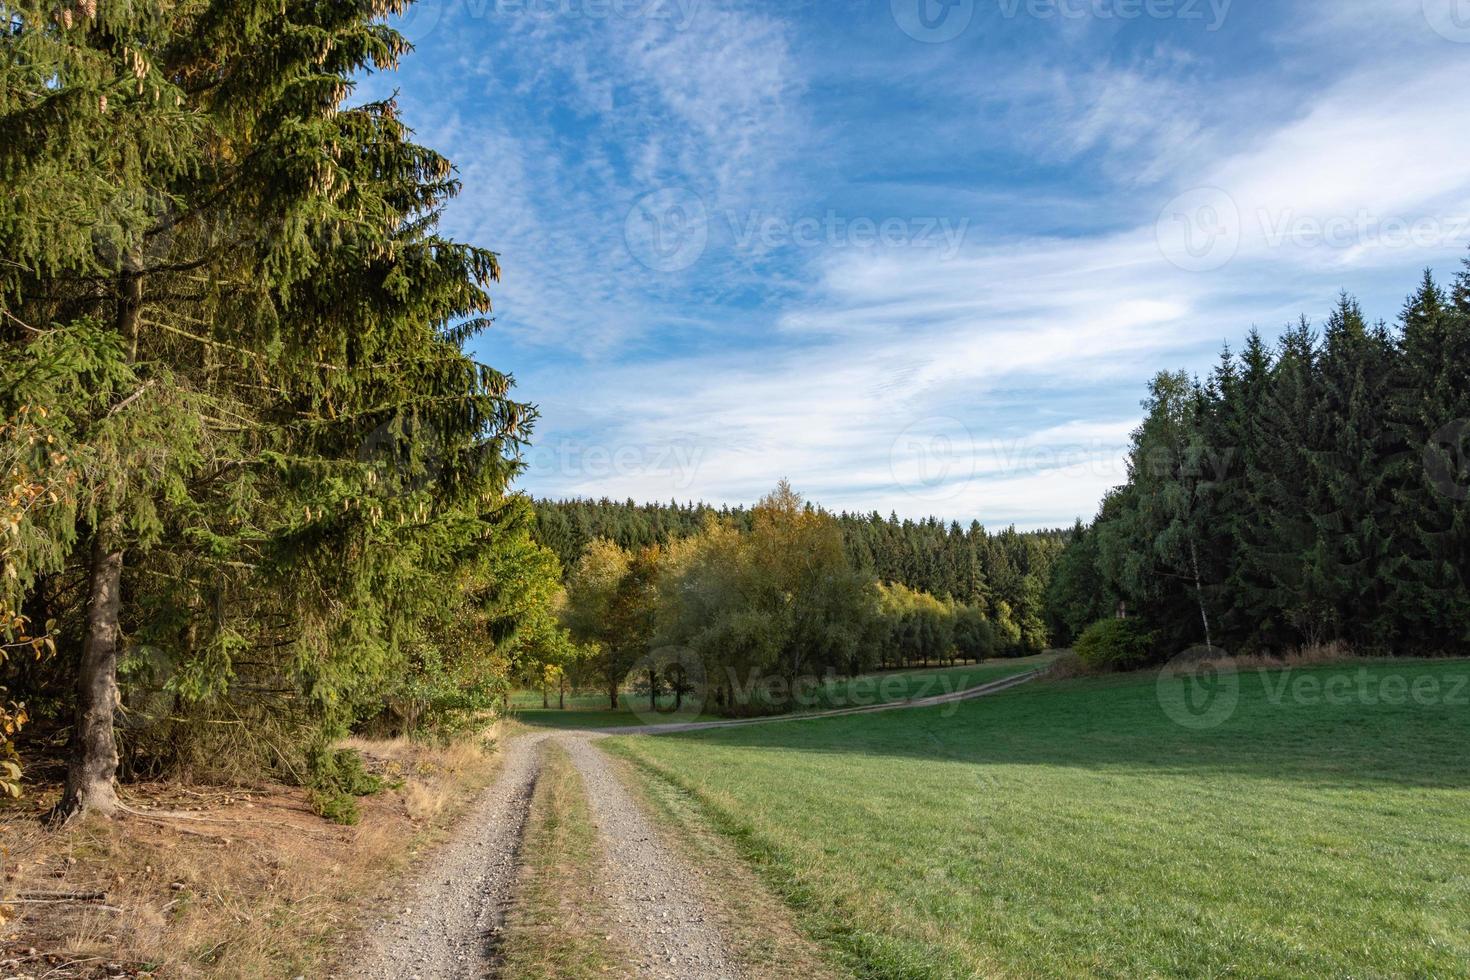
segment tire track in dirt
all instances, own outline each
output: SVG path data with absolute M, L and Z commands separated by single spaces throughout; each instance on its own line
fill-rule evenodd
M 916 700 L 806 714 L 721 722 L 676 724 L 597 731 L 528 734 L 508 741 L 501 770 L 454 837 L 432 855 L 399 902 L 402 912 L 369 928 L 346 975 L 357 980 L 482 980 L 499 977 L 498 951 L 521 872 L 520 850 L 547 739 L 563 744 L 579 774 L 605 855 L 603 874 L 608 917 L 618 946 L 631 952 L 630 969 L 656 980 L 737 980 L 742 977 L 740 960 L 724 937 L 696 876 L 661 838 L 649 816 L 624 787 L 610 761 L 592 742 L 604 734 L 660 734 L 933 706 L 981 697 L 1027 682 L 1042 672 L 1034 671 L 960 691 Z
M 502 769 L 450 841 L 435 850 L 406 893 L 394 899 L 400 913 L 369 928 L 346 975 L 357 980 L 478 980 L 497 975 L 497 951 L 519 873 L 519 851 L 540 767 L 544 734 L 515 738 L 506 744 Z
M 618 934 L 618 944 L 634 954 L 633 966 L 640 976 L 669 980 L 735 980 L 743 975 L 700 891 L 697 878 L 661 839 L 649 817 L 625 788 L 605 755 L 585 737 L 567 734 L 560 739 L 579 772 L 606 855 L 604 874 L 608 898 L 606 912 Z

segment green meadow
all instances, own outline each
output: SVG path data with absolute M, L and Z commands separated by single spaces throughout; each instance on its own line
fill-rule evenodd
M 795 909 L 804 927 L 856 975 L 870 977 L 1073 976 L 1470 976 L 1470 661 L 1400 661 L 1221 675 L 1206 691 L 1153 673 L 1035 682 L 976 701 L 928 708 L 662 736 L 621 736 L 603 744 L 633 761 L 654 784 L 688 794 Z
M 1051 662 L 1055 655 L 1044 654 L 1030 657 L 988 660 L 949 668 L 930 668 L 872 673 L 856 677 L 815 679 L 802 691 L 810 710 L 824 710 L 919 699 L 960 691 L 1036 669 Z M 564 709 L 558 708 L 554 692 L 550 697 L 551 708 L 543 708 L 541 692 L 518 690 L 511 695 L 510 704 L 518 721 L 532 726 L 563 729 L 628 727 L 658 723 L 660 714 L 648 712 L 647 696 L 624 691 L 618 711 L 609 710 L 607 694 L 582 692 L 567 695 Z M 674 697 L 664 694 L 658 700 L 660 712 L 668 715 L 674 711 Z M 718 720 L 714 715 L 703 715 L 696 719 L 682 713 L 669 721 Z

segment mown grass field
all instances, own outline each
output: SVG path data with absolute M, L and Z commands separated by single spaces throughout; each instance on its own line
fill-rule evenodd
M 804 926 L 859 975 L 878 977 L 1064 976 L 1467 976 L 1470 965 L 1470 661 L 1441 661 L 1241 672 L 1237 705 L 1216 727 L 1186 728 L 1165 712 L 1166 703 L 1187 720 L 1182 679 L 1159 683 L 1153 674 L 1038 682 L 960 705 L 677 735 L 621 737 L 603 744 L 691 794 L 799 912 Z
M 868 674 L 853 678 L 824 679 L 803 691 L 812 710 L 895 702 L 955 692 L 1024 672 L 1049 663 L 1055 655 L 1045 654 L 1024 658 L 998 659 L 949 668 L 919 669 Z M 626 727 L 658 723 L 658 716 L 648 712 L 647 698 L 625 693 L 619 711 L 608 709 L 606 693 L 582 693 L 567 696 L 565 709 L 559 709 L 553 692 L 550 708 L 542 708 L 541 693 L 523 690 L 512 693 L 510 703 L 518 720 L 532 726 L 563 729 Z M 661 710 L 672 710 L 674 701 L 671 696 L 660 697 Z M 696 719 L 683 714 L 672 721 L 717 720 L 713 714 Z

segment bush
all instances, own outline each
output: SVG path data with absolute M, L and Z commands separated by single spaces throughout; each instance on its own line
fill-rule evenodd
M 1086 666 L 1092 670 L 1114 671 L 1135 669 L 1147 665 L 1155 656 L 1155 638 L 1138 619 L 1106 619 L 1098 622 L 1087 628 L 1077 640 L 1074 649 Z
M 320 816 L 342 824 L 355 824 L 358 819 L 358 809 L 355 797 L 372 795 L 381 791 L 384 786 L 383 778 L 368 771 L 360 754 L 351 749 L 327 750 L 318 756 L 312 777 L 309 798 L 312 809 Z
M 996 602 L 994 628 L 998 652 L 1003 656 L 1023 656 L 1022 627 L 1015 622 L 1011 608 L 1004 600 Z
M 342 825 L 356 825 L 360 818 L 360 814 L 356 799 L 351 795 L 341 792 L 310 790 L 308 797 L 311 808 L 317 815 Z

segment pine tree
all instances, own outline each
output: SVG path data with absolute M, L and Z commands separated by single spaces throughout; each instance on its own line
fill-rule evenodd
M 1321 487 L 1310 477 L 1319 470 L 1313 460 L 1323 444 L 1317 337 L 1304 318 L 1281 338 L 1260 416 L 1255 421 L 1256 459 L 1248 482 L 1249 502 L 1257 517 L 1247 525 L 1242 559 L 1251 565 L 1248 575 L 1258 591 L 1245 597 L 1247 605 L 1263 614 L 1258 626 L 1260 643 L 1269 649 L 1302 642 L 1324 642 L 1336 628 L 1333 609 L 1326 597 L 1324 557 L 1320 552 L 1317 522 L 1328 507 Z
M 1269 404 L 1274 366 L 1273 358 L 1258 330 L 1251 330 L 1240 355 L 1237 380 L 1225 395 L 1217 428 L 1230 443 L 1225 449 L 1234 450 L 1238 478 L 1225 503 L 1230 558 L 1222 591 L 1222 642 L 1231 648 L 1248 649 L 1271 644 L 1270 577 L 1260 563 L 1253 559 L 1252 551 L 1266 534 L 1258 502 L 1264 498 L 1269 472 L 1263 459 L 1268 438 Z
M 1427 270 L 1418 290 L 1402 312 L 1401 358 L 1392 403 L 1392 431 L 1402 451 L 1392 475 L 1395 513 L 1390 549 L 1392 558 L 1385 575 L 1398 640 L 1429 652 L 1462 651 L 1470 640 L 1470 595 L 1466 578 L 1470 560 L 1470 510 L 1466 506 L 1466 451 L 1470 444 L 1470 386 L 1465 384 L 1465 365 L 1470 362 L 1470 319 L 1463 304 L 1466 286 L 1464 277 L 1457 284 L 1454 300 L 1447 298 Z
M 1325 492 L 1324 509 L 1317 516 L 1317 553 L 1321 556 L 1324 596 L 1342 638 L 1365 650 L 1385 642 L 1374 627 L 1386 595 L 1385 571 L 1390 547 L 1388 535 L 1392 520 L 1388 462 L 1391 450 L 1388 426 L 1394 362 L 1393 344 L 1384 326 L 1368 327 L 1357 303 L 1344 294 L 1325 325 L 1320 363 L 1322 446 L 1311 458 L 1313 468 L 1308 478 Z
M 15 191 L 0 215 L 6 253 L 16 257 L 0 278 L 18 397 L 45 399 L 67 421 L 60 443 L 80 474 L 71 521 L 49 529 L 49 540 L 71 541 L 89 569 L 72 763 L 61 813 L 113 807 L 115 669 L 127 621 L 136 636 L 168 650 L 171 689 L 186 703 L 206 706 L 228 697 L 247 649 L 267 676 L 287 676 L 301 687 L 317 751 L 380 698 L 384 684 L 423 644 L 425 623 L 459 600 L 439 583 L 517 549 L 524 520 L 503 501 L 532 413 L 508 398 L 511 380 L 468 359 L 462 345 L 486 325 L 486 285 L 499 274 L 494 253 L 443 239 L 434 231 L 438 210 L 458 189 L 447 160 L 411 142 L 391 102 L 343 108 L 355 74 L 395 63 L 407 44 L 380 22 L 385 6 L 290 3 L 89 8 L 48 27 L 45 7 L 21 4 L 16 57 L 7 60 L 0 174 Z M 55 555 L 33 548 L 23 576 L 57 568 Z M 246 703 L 252 712 L 294 711 L 287 705 Z

